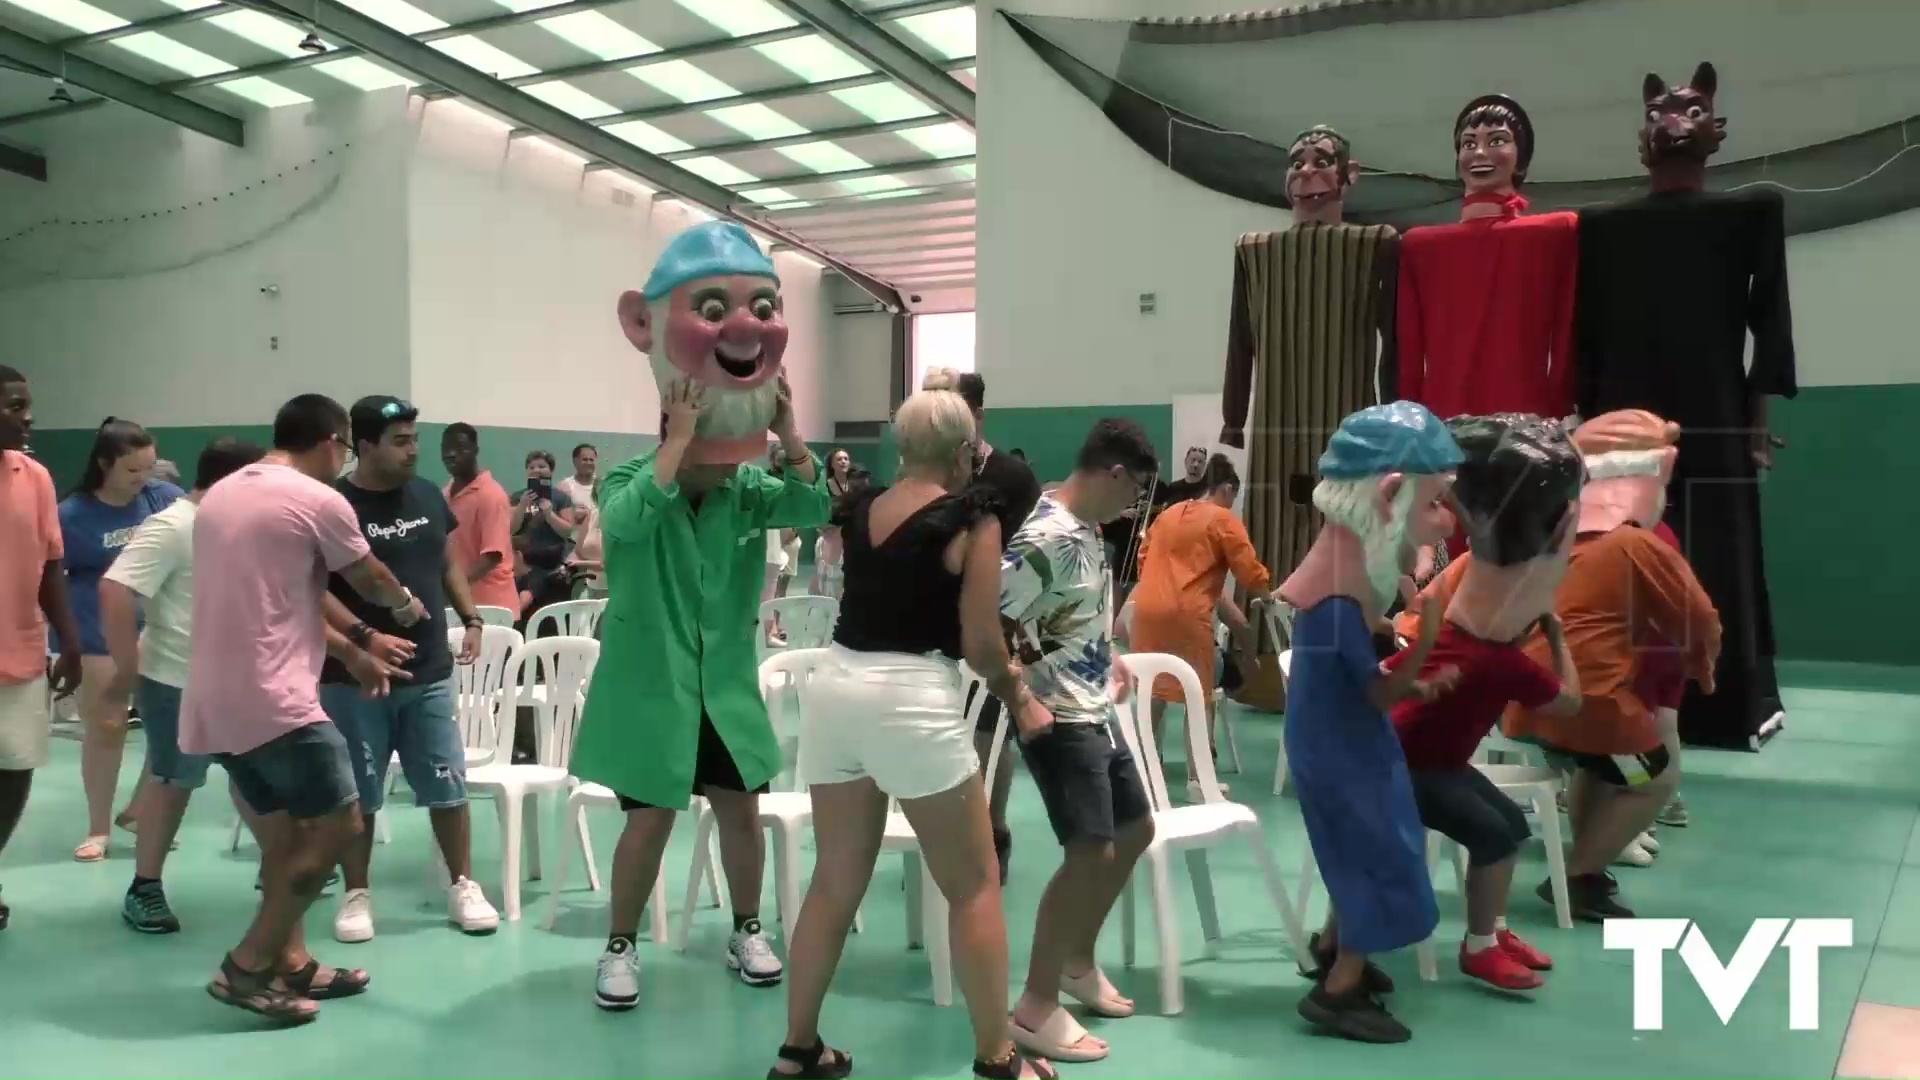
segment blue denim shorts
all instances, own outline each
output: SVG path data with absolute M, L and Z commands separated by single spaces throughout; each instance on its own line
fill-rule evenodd
M 320 686 L 321 705 L 346 739 L 362 811 L 370 814 L 382 809 L 390 762 L 396 754 L 417 805 L 437 810 L 466 804 L 465 751 L 455 717 L 455 683 L 452 679 L 418 686 L 395 686 L 386 698 L 366 698 L 357 686 L 328 684 Z
M 211 758 L 205 755 L 184 753 L 179 749 L 178 723 L 183 691 L 179 688 L 142 676 L 135 693 L 146 744 L 147 770 L 156 782 L 191 790 L 204 786 Z
M 318 819 L 356 801 L 356 791 L 345 739 L 332 723 L 324 721 L 304 725 L 250 750 L 236 754 L 212 755 L 228 772 L 231 782 L 251 808 L 260 815 L 284 812 L 296 819 Z

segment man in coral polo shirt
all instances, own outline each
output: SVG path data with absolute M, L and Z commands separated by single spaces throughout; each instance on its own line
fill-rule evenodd
M 31 397 L 25 377 L 15 369 L 0 364 L 0 850 L 4 850 L 27 802 L 34 770 L 47 762 L 49 735 L 47 629 L 50 621 L 59 643 L 59 655 L 51 667 L 52 691 L 62 698 L 72 693 L 80 681 L 79 633 L 69 605 L 62 566 L 63 545 L 53 484 L 48 471 L 24 452 L 32 422 Z M 0 931 L 8 925 L 10 909 L 0 900 Z
M 471 425 L 456 422 L 448 426 L 442 437 L 441 458 L 451 478 L 445 493 L 457 524 L 451 538 L 466 572 L 472 599 L 476 605 L 506 608 L 518 618 L 522 607 L 515 582 L 512 557 L 511 504 L 506 493 L 489 472 L 478 468 L 478 433 Z

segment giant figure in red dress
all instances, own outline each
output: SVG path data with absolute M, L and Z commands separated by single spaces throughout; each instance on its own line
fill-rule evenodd
M 1717 72 L 1702 62 L 1686 86 L 1669 86 L 1658 74 L 1644 76 L 1640 155 L 1650 177 L 1650 192 L 1638 199 L 1582 213 L 1578 330 L 1581 413 L 1591 416 L 1622 409 L 1645 409 L 1680 423 L 1679 453 L 1665 516 L 1720 616 L 1724 633 L 1712 694 L 1692 686 L 1680 711 L 1680 735 L 1691 744 L 1750 749 L 1782 710 L 1774 666 L 1775 643 L 1762 547 L 1759 481 L 1776 445 L 1767 425 L 1767 397 L 1793 397 L 1797 391 L 1785 248 L 1784 207 L 1778 192 L 1762 189 L 1721 194 L 1705 191 L 1706 162 L 1723 140 L 1725 120 L 1716 115 Z

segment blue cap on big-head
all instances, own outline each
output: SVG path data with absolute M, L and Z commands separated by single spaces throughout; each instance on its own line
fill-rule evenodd
M 1464 458 L 1447 426 L 1424 406 L 1405 400 L 1367 407 L 1344 418 L 1318 462 L 1319 473 L 1326 479 L 1354 479 L 1391 474 L 1432 475 L 1455 469 Z
M 686 229 L 673 238 L 656 262 L 642 292 L 649 302 L 657 302 L 682 285 L 708 277 L 742 275 L 768 278 L 778 284 L 779 279 L 773 262 L 744 227 L 734 222 L 711 221 Z

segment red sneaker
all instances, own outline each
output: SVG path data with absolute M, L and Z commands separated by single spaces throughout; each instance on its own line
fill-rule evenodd
M 1552 971 L 1553 965 L 1551 958 L 1516 935 L 1509 930 L 1501 929 L 1496 932 L 1498 947 L 1524 966 L 1533 971 Z
M 1499 945 L 1470 953 L 1463 942 L 1459 958 L 1460 969 L 1464 974 L 1481 980 L 1501 989 L 1517 991 L 1539 988 L 1545 982 L 1540 975 L 1527 967 Z

